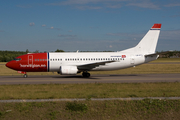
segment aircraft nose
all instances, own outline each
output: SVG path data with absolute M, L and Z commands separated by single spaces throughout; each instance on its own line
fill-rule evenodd
M 14 70 L 19 70 L 19 64 L 17 64 L 17 62 L 13 60 L 9 62 L 7 64 L 6 62 L 6 67 L 7 67 Z
M 11 62 L 6 63 L 6 67 L 13 69 L 16 69 L 16 65 L 14 61 L 9 61 Z
M 6 67 L 11 68 L 12 68 L 11 62 L 7 62 L 9 63 L 6 63 Z

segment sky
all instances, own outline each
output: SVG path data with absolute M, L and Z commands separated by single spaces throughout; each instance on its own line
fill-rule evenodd
M 35 51 L 37 50 L 41 52 L 47 51 L 48 52 L 60 49 L 66 51 L 118 51 L 133 47 L 138 43 L 153 25 L 155 23 L 161 23 L 162 26 L 156 51 L 176 50 L 180 51 L 180 0 L 0 0 L 0 50 L 17 51 Z

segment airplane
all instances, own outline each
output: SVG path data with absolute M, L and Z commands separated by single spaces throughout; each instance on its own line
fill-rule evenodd
M 157 59 L 160 55 L 155 52 L 157 44 L 157 42 L 159 37 L 161 26 L 161 24 L 156 23 L 158 24 L 154 24 L 151 28 L 136 46 L 122 51 L 112 52 L 78 52 L 80 51 L 74 52 L 65 52 L 59 53 L 55 52 L 41 53 L 31 53 L 19 56 L 14 59 L 6 64 L 7 67 L 12 69 L 18 71 L 18 73 L 24 74 L 23 77 L 27 77 L 26 71 L 27 72 L 57 72 L 62 75 L 75 75 L 82 72 L 82 76 L 87 78 L 90 77 L 90 73 L 87 71 L 105 71 L 122 69 L 131 67 L 143 64 Z

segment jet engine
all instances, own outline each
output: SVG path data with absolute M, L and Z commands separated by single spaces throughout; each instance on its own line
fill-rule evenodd
M 63 75 L 76 75 L 78 71 L 77 66 L 61 66 L 60 69 L 60 74 Z

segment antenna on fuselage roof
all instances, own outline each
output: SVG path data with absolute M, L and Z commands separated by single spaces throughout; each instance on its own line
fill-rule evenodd
M 78 50 L 75 52 L 78 53 L 80 51 Z

